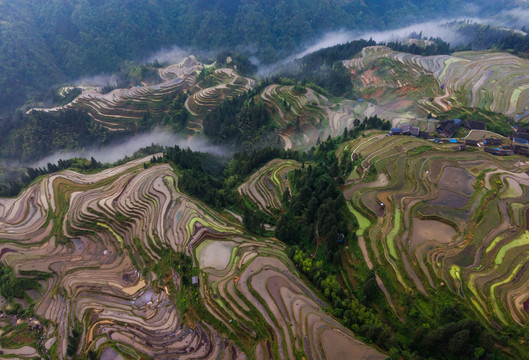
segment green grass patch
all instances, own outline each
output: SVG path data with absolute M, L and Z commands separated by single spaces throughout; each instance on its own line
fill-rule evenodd
M 396 260 L 398 259 L 397 251 L 395 242 L 395 238 L 397 234 L 398 234 L 400 230 L 401 214 L 402 214 L 401 210 L 397 209 L 395 210 L 394 221 L 394 226 L 390 232 L 387 237 L 387 242 L 389 251 L 391 256 Z
M 517 247 L 529 245 L 529 231 L 526 230 L 517 238 L 509 242 L 500 248 L 496 256 L 495 260 L 495 264 L 500 265 L 502 264 L 507 252 Z
M 371 221 L 365 217 L 358 211 L 353 207 L 351 202 L 347 202 L 347 207 L 356 218 L 358 222 L 359 226 L 357 233 L 356 231 L 357 236 L 363 236 L 365 232 L 365 230 L 371 226 Z

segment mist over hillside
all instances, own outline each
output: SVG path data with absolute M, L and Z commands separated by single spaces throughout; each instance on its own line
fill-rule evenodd
M 342 29 L 349 31 L 384 30 L 423 21 L 445 16 L 485 16 L 518 6 L 518 1 L 506 0 L 501 1 L 479 0 L 469 2 L 458 0 L 443 1 L 429 0 L 389 1 L 371 0 L 365 1 L 267 0 L 244 2 L 239 0 L 187 1 L 178 0 L 138 1 L 48 1 L 25 0 L 16 2 L 0 1 L 0 87 L 2 91 L 0 98 L 0 114 L 24 104 L 27 95 L 34 95 L 58 83 L 84 76 L 113 72 L 123 60 L 141 60 L 151 53 L 177 45 L 210 51 L 226 48 L 236 49 L 255 56 L 262 64 L 272 63 L 301 50 L 305 44 L 329 31 Z

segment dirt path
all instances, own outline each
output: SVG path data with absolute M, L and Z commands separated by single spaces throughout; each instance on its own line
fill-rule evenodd
M 404 320 L 401 315 L 397 312 L 395 307 L 391 299 L 389 292 L 382 281 L 378 275 L 377 273 L 376 276 L 376 280 L 378 285 L 384 294 L 389 304 L 393 311 L 402 323 Z
M 373 269 L 373 265 L 368 255 L 368 253 L 364 237 L 362 236 L 358 236 L 358 240 L 359 246 L 361 250 L 365 261 L 369 269 L 371 270 Z
M 445 87 L 445 94 L 434 98 L 434 103 L 435 103 L 441 107 L 445 111 L 449 111 L 450 109 L 450 107 L 445 100 L 446 99 L 450 97 L 450 94 L 448 90 L 448 87 Z
M 191 98 L 191 96 L 187 98 L 184 105 L 186 109 L 190 114 L 194 116 L 198 116 L 199 114 L 193 112 L 189 106 L 189 101 Z

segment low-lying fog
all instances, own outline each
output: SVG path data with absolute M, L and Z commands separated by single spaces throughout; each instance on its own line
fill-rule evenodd
M 189 148 L 194 151 L 206 152 L 218 155 L 229 155 L 230 153 L 226 148 L 211 144 L 208 140 L 199 137 L 187 138 L 170 133 L 161 129 L 155 129 L 154 131 L 138 135 L 120 142 L 103 147 L 76 151 L 64 152 L 58 152 L 26 166 L 33 167 L 44 167 L 49 163 L 56 164 L 59 159 L 82 158 L 90 159 L 92 157 L 101 162 L 106 163 L 112 163 L 124 158 L 132 155 L 141 148 L 149 146 L 153 144 L 165 146 L 178 146 L 185 149 Z
M 444 24 L 458 20 L 459 19 L 445 19 L 441 20 L 419 23 L 401 28 L 382 31 L 361 31 L 339 30 L 326 33 L 317 39 L 307 42 L 303 50 L 275 64 L 270 65 L 260 66 L 259 71 L 259 76 L 265 76 L 272 72 L 283 65 L 317 51 L 326 48 L 356 40 L 365 39 L 365 40 L 372 39 L 378 42 L 403 41 L 407 40 L 412 33 L 422 33 L 422 37 L 439 37 L 453 45 L 458 45 L 464 42 L 464 39 L 455 31 Z M 464 19 L 479 23 L 484 23 L 484 20 L 475 18 L 466 18 Z
M 422 37 L 438 37 L 449 43 L 453 46 L 464 44 L 466 39 L 447 25 L 445 25 L 455 21 L 469 21 L 474 23 L 494 25 L 507 28 L 520 28 L 524 26 L 529 27 L 529 9 L 525 8 L 515 8 L 517 9 L 506 10 L 498 14 L 492 18 L 480 18 L 473 16 L 463 16 L 456 18 L 448 18 L 413 24 L 405 27 L 381 31 L 353 31 L 344 29 L 326 33 L 322 36 L 316 39 L 306 42 L 303 50 L 275 64 L 263 65 L 259 67 L 259 76 L 266 76 L 281 66 L 318 50 L 356 40 L 365 39 L 372 39 L 378 42 L 403 41 L 407 40 L 412 33 L 422 33 Z M 479 14 L 479 9 L 468 7 L 468 14 Z M 259 64 L 257 59 L 256 63 Z

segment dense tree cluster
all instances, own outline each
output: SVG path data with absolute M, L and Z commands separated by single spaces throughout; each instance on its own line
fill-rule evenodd
M 386 351 L 396 344 L 396 341 L 388 326 L 382 323 L 378 316 L 365 305 L 358 301 L 349 290 L 348 290 L 339 282 L 336 274 L 328 270 L 328 266 L 321 260 L 316 260 L 295 246 L 291 251 L 293 254 L 293 260 L 296 265 L 318 288 L 321 292 L 330 302 L 332 314 L 342 321 L 342 323 L 352 330 L 357 335 L 364 337 L 368 342 L 373 342 Z M 374 290 L 378 295 L 378 284 Z M 369 276 L 364 283 L 369 283 L 370 279 Z
M 224 50 L 218 53 L 216 57 L 216 67 L 227 67 L 235 69 L 239 73 L 243 76 L 251 76 L 255 74 L 257 70 L 257 66 L 251 63 L 247 56 L 233 51 Z
M 495 342 L 494 338 L 483 327 L 477 320 L 467 319 L 461 313 L 459 317 L 448 323 L 441 315 L 440 320 L 444 323 L 435 328 L 421 327 L 415 330 L 413 336 L 412 349 L 426 356 L 435 357 L 441 359 L 497 359 L 492 354 Z
M 491 25 L 486 25 L 467 22 L 454 22 L 447 25 L 456 29 L 459 34 L 466 40 L 463 44 L 454 50 L 478 50 L 495 49 L 504 51 L 508 51 L 521 56 L 529 57 L 529 35 L 518 32 L 511 31 Z
M 274 129 L 270 121 L 271 117 L 264 103 L 255 101 L 255 95 L 264 88 L 262 84 L 249 93 L 241 95 L 226 101 L 208 113 L 205 118 L 203 123 L 205 135 L 217 143 L 221 144 L 232 145 L 240 149 L 250 150 L 260 148 L 278 141 L 278 137 L 274 133 Z
M 380 45 L 384 45 L 395 51 L 410 53 L 417 55 L 427 56 L 438 55 L 446 55 L 450 54 L 450 44 L 437 37 L 437 38 L 429 37 L 431 38 L 424 38 L 424 39 L 419 36 L 418 41 L 419 39 L 419 44 L 413 43 L 402 43 L 398 41 L 393 42 L 383 43 Z
M 294 150 L 285 150 L 279 147 L 272 147 L 269 146 L 248 152 L 244 151 L 236 153 L 228 165 L 226 173 L 227 176 L 236 176 L 238 181 L 241 181 L 252 173 L 256 169 L 270 161 L 277 158 L 286 159 L 292 159 L 300 161 L 306 161 L 309 157 L 309 155 L 302 151 Z
M 293 79 L 294 84 L 298 82 L 310 86 L 313 84 L 336 96 L 342 96 L 349 95 L 352 89 L 352 85 L 349 71 L 343 66 L 342 61 L 353 57 L 365 47 L 376 45 L 375 41 L 358 40 L 319 50 L 283 66 L 273 77 L 273 81 L 281 83 L 284 78 Z
M 96 122 L 85 112 L 77 110 L 68 110 L 57 113 L 35 112 L 28 115 L 19 114 L 15 123 L 8 127 L 6 126 L 0 134 L 0 141 L 3 145 L 0 149 L 0 157 L 5 158 L 15 158 L 21 161 L 33 161 L 55 151 L 69 151 L 96 145 L 104 145 L 118 138 L 129 135 L 129 132 L 119 133 L 107 130 Z
M 212 206 L 220 207 L 225 205 L 227 201 L 225 191 L 223 191 L 223 182 L 222 173 L 227 163 L 227 159 L 219 157 L 209 153 L 195 152 L 189 149 L 184 149 L 177 146 L 167 149 L 164 153 L 163 159 L 153 159 L 153 163 L 161 160 L 171 162 L 179 171 L 180 177 L 179 184 L 184 191 L 205 201 Z
M 25 292 L 26 290 L 35 289 L 40 289 L 40 285 L 37 278 L 30 278 L 16 277 L 14 270 L 10 267 L 0 265 L 0 295 L 4 298 L 9 302 L 13 301 L 14 298 L 24 298 Z
M 327 260 L 337 265 L 339 261 L 339 244 L 344 242 L 349 237 L 349 230 L 344 216 L 345 200 L 339 186 L 343 181 L 343 176 L 352 170 L 350 159 L 345 157 L 340 164 L 334 153 L 338 140 L 329 138 L 316 149 L 311 151 L 310 164 L 303 163 L 302 169 L 295 171 L 292 176 L 292 183 L 293 189 L 287 189 L 283 195 L 283 201 L 285 205 L 286 211 L 281 217 L 276 228 L 276 235 L 279 239 L 292 246 L 297 245 L 303 248 L 314 248 L 314 243 L 327 249 Z M 349 133 L 347 131 L 343 133 L 348 137 Z
M 280 158 L 301 160 L 306 158 L 305 153 L 296 151 L 286 151 L 278 148 L 266 147 L 249 152 L 237 152 L 230 161 L 227 157 L 214 155 L 209 153 L 195 152 L 189 149 L 183 149 L 176 146 L 165 150 L 163 158 L 152 158 L 152 163 L 163 161 L 172 163 L 180 173 L 179 183 L 183 190 L 215 207 L 223 207 L 238 204 L 246 213 L 247 222 L 252 230 L 259 233 L 263 218 L 246 208 L 240 200 L 235 189 L 248 176 L 255 170 L 269 161 L 276 158 Z

